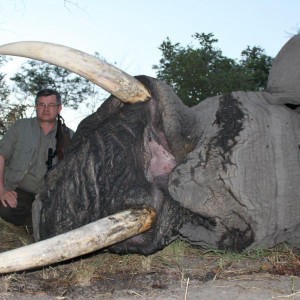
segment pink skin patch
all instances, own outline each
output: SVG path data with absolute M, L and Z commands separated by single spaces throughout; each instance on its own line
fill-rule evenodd
M 176 166 L 176 162 L 173 155 L 165 149 L 159 144 L 155 141 L 153 140 L 149 142 L 149 145 L 151 153 L 151 158 L 150 162 L 149 169 L 150 174 L 154 177 L 170 173 L 175 166 Z

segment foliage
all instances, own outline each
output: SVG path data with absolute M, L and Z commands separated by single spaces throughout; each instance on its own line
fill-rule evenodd
M 223 55 L 221 50 L 214 47 L 214 45 L 218 40 L 214 38 L 213 34 L 196 33 L 193 37 L 199 42 L 200 47 L 196 48 L 190 45 L 183 47 L 178 43 L 172 44 L 168 37 L 159 47 L 162 52 L 162 58 L 159 65 L 154 65 L 153 68 L 157 70 L 157 77 L 170 85 L 186 105 L 192 106 L 209 97 L 234 91 L 243 90 L 261 91 L 266 87 L 268 74 L 274 59 L 265 54 L 263 49 L 256 47 L 250 48 L 249 46 L 242 53 L 242 59 L 238 62 Z
M 95 93 L 94 86 L 89 81 L 62 68 L 42 62 L 31 60 L 29 60 L 21 66 L 20 71 L 15 74 L 11 79 L 16 85 L 19 90 L 26 95 L 32 96 L 34 98 L 38 91 L 44 88 L 53 88 L 60 92 L 62 96 L 62 105 L 77 109 L 79 104 L 83 101 L 86 100 Z
M 107 98 L 107 93 L 87 80 L 64 69 L 50 64 L 33 60 L 26 60 L 17 71 L 10 79 L 13 83 L 13 87 L 8 87 L 6 75 L 0 72 L 0 90 L 1 94 L 0 103 L 0 137 L 6 132 L 7 128 L 17 120 L 28 116 L 29 108 L 34 106 L 34 100 L 38 91 L 44 88 L 52 88 L 57 90 L 62 94 L 62 106 L 77 109 L 83 102 L 88 111 L 92 113 L 98 107 L 100 102 Z M 7 63 L 6 56 L 0 56 L 0 67 Z M 99 58 L 99 53 L 96 52 L 94 55 Z
M 262 91 L 266 86 L 268 75 L 273 59 L 265 54 L 263 49 L 259 47 L 247 47 L 242 53 L 239 61 L 223 56 L 222 51 L 214 46 L 218 41 L 212 33 L 206 34 L 195 33 L 193 37 L 199 44 L 198 48 L 191 45 L 184 47 L 178 43 L 174 44 L 168 39 L 161 44 L 159 49 L 163 52 L 160 64 L 152 67 L 157 70 L 157 78 L 162 80 L 171 86 L 186 105 L 192 106 L 207 98 L 217 95 L 240 90 Z M 29 106 L 33 106 L 34 97 L 39 90 L 46 87 L 56 89 L 61 93 L 63 106 L 77 109 L 80 104 L 84 102 L 89 109 L 94 111 L 100 100 L 106 98 L 107 94 L 102 94 L 101 89 L 84 79 L 66 70 L 56 66 L 33 60 L 27 60 L 10 80 L 15 84 L 12 90 L 7 86 L 4 74 L 0 73 L 0 90 L 1 94 L 0 103 L 0 136 L 4 134 L 9 125 L 13 123 L 18 119 L 24 117 Z M 0 55 L 0 67 L 7 61 Z M 99 54 L 95 52 L 95 56 L 99 58 Z
M 13 122 L 13 118 L 15 111 L 15 107 L 10 104 L 9 101 L 10 90 L 6 82 L 5 74 L 4 73 L 0 73 L 0 135 L 2 135 L 6 130 L 9 125 Z M 0 56 L 0 66 L 4 65 L 7 61 L 6 57 Z
M 257 91 L 261 91 L 266 88 L 268 77 L 269 72 L 272 66 L 273 60 L 270 56 L 267 56 L 264 52 L 264 50 L 259 47 L 254 47 L 250 48 L 249 46 L 241 53 L 242 57 L 240 63 L 244 73 L 245 73 L 247 81 L 245 83 L 249 90 Z

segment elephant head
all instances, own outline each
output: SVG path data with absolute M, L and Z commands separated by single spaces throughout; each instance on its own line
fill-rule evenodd
M 112 94 L 99 108 L 96 112 L 81 122 L 75 134 L 68 155 L 48 175 L 44 186 L 36 198 L 33 211 L 35 240 L 45 240 L 75 229 L 80 231 L 80 227 L 128 209 L 142 209 L 146 206 L 157 214 L 150 229 L 145 232 L 125 237 L 123 241 L 109 247 L 113 252 L 150 254 L 162 248 L 175 239 L 180 237 L 194 244 L 222 249 L 240 250 L 257 246 L 272 246 L 285 240 L 299 246 L 300 224 L 298 196 L 300 192 L 299 180 L 300 176 L 299 149 L 300 121 L 297 106 L 300 102 L 299 85 L 299 68 L 292 68 L 294 84 L 290 82 L 286 65 L 293 65 L 300 61 L 300 37 L 298 34 L 286 44 L 276 58 L 271 72 L 267 92 L 236 92 L 207 99 L 193 108 L 186 107 L 170 87 L 161 81 L 147 76 L 138 76 L 134 78 L 95 58 L 73 49 L 47 43 L 27 42 L 0 46 L 0 54 L 24 56 L 52 63 L 74 72 L 101 86 Z

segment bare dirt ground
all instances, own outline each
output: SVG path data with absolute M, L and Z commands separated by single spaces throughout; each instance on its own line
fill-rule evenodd
M 163 250 L 150 256 L 135 255 L 117 255 L 103 251 L 61 264 L 37 270 L 0 275 L 0 300 L 13 299 L 19 300 L 76 299 L 118 299 L 122 300 L 137 299 L 220 299 L 224 300 L 235 299 L 300 299 L 300 257 L 298 251 L 282 244 L 274 249 L 257 249 L 240 253 L 232 253 L 194 248 L 181 241 L 176 241 Z M 0 220 L 0 253 L 32 242 L 32 238 L 26 228 L 13 226 Z
M 60 299 L 118 299 L 122 300 L 137 299 L 158 299 L 162 300 L 166 299 L 190 299 L 188 300 L 204 299 L 208 300 L 221 299 L 261 300 L 270 299 L 300 299 L 300 294 L 296 290 L 292 291 L 293 287 L 299 291 L 300 287 L 299 278 L 292 279 L 288 276 L 265 276 L 260 274 L 253 276 L 248 276 L 243 279 L 231 279 L 210 281 L 206 283 L 195 280 L 181 283 L 177 281 L 171 282 L 169 278 L 163 280 L 164 286 L 157 286 L 159 276 L 152 277 L 148 275 L 142 276 L 139 280 L 141 286 L 139 287 L 129 284 L 131 277 L 125 284 L 117 286 L 109 291 L 100 283 L 87 286 L 76 285 L 65 289 L 61 296 L 59 289 L 57 291 L 37 290 L 30 290 L 35 283 L 31 283 L 24 291 L 14 292 L 4 292 L 0 293 L 0 299 L 5 299 L 28 300 L 32 299 L 37 300 Z M 151 283 L 149 286 L 149 279 Z M 110 287 L 113 286 L 109 283 Z

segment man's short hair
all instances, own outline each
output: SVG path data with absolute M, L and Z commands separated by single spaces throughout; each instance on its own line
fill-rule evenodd
M 43 96 L 48 96 L 55 95 L 57 100 L 57 104 L 61 105 L 61 97 L 60 93 L 53 89 L 51 89 L 45 88 L 47 89 L 43 89 L 39 91 L 36 95 L 35 101 L 35 105 L 37 105 L 38 101 L 39 98 Z

